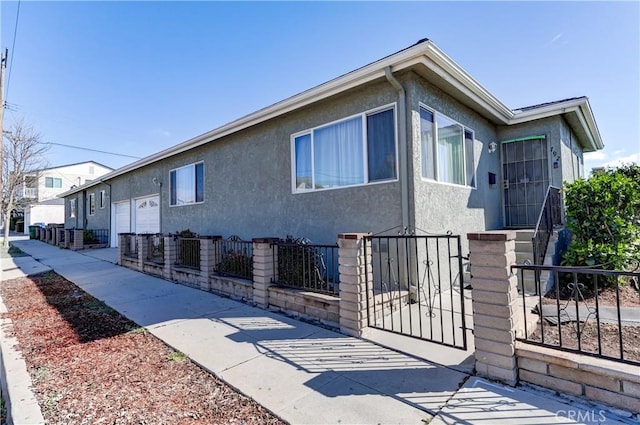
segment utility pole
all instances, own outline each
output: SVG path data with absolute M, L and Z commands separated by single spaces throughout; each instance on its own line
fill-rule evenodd
M 0 58 L 0 199 L 2 198 L 3 192 L 3 171 L 3 160 L 4 138 L 4 130 L 3 126 L 5 103 L 4 94 L 5 90 L 4 86 L 5 76 L 5 71 L 7 62 L 8 54 L 8 47 Z M 4 214 L 1 214 L 0 223 L 4 220 Z M 4 226 L 10 225 L 8 223 L 4 223 Z

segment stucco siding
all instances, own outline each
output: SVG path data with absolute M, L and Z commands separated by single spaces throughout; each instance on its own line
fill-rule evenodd
M 500 168 L 499 152 L 488 153 L 487 144 L 496 140 L 495 126 L 471 109 L 463 105 L 440 90 L 414 74 L 407 75 L 408 118 L 410 122 L 411 133 L 409 137 L 411 162 L 411 166 L 414 171 L 412 177 L 413 191 L 412 207 L 414 215 L 415 226 L 428 232 L 443 233 L 448 231 L 463 235 L 469 232 L 500 228 L 502 224 L 502 204 L 499 184 L 489 186 L 488 175 L 489 171 L 499 176 Z M 456 121 L 474 132 L 474 155 L 476 171 L 476 189 L 426 179 L 422 177 L 422 158 L 425 154 L 421 149 L 420 105 L 423 105 Z
M 100 184 L 85 191 L 86 205 L 86 212 L 87 214 L 84 229 L 109 229 L 110 225 L 110 208 L 109 195 L 106 196 L 104 207 L 100 208 L 100 192 L 104 189 L 108 195 L 109 191 L 109 185 Z M 89 215 L 89 203 L 88 205 L 89 195 L 93 193 L 95 196 L 95 210 L 93 215 Z
M 578 143 L 576 135 L 570 128 L 566 122 L 561 121 L 561 148 L 560 152 L 561 156 L 562 182 L 572 182 L 581 177 L 580 172 L 580 165 L 583 159 L 583 154 L 582 149 Z
M 243 238 L 266 237 L 304 236 L 318 243 L 335 243 L 339 232 L 357 232 L 378 231 L 400 224 L 401 220 L 399 183 L 395 181 L 305 193 L 292 193 L 291 160 L 291 135 L 312 128 L 397 101 L 397 94 L 387 82 L 381 81 L 336 96 L 332 98 L 150 165 L 111 180 L 111 203 L 158 193 L 158 188 L 153 182 L 154 177 L 161 183 L 161 232 L 166 233 L 189 229 L 200 234 L 225 236 L 236 234 Z M 201 161 L 204 163 L 204 203 L 170 207 L 170 170 Z

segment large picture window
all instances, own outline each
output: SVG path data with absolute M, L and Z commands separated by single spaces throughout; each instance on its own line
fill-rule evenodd
M 422 177 L 428 179 L 459 185 L 475 187 L 474 136 L 473 132 L 443 115 L 421 107 L 420 112 L 421 145 L 422 157 Z
M 204 202 L 204 163 L 196 163 L 170 171 L 170 206 L 178 206 Z
M 313 129 L 293 137 L 292 145 L 294 170 L 294 192 L 342 187 L 396 179 L 396 137 L 394 109 L 392 107 L 359 115 Z
M 69 217 L 71 218 L 75 218 L 76 216 L 76 200 L 75 198 L 69 200 Z

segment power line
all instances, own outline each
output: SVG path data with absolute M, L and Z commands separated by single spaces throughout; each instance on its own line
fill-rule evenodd
M 13 60 L 15 56 L 15 46 L 17 35 L 18 24 L 19 18 L 20 6 L 21 2 L 18 0 L 17 8 L 15 25 L 14 32 L 12 47 L 12 52 L 7 79 L 6 90 L 6 97 L 8 97 L 10 85 L 12 70 Z
M 14 31 L 12 46 L 12 52 L 7 79 L 6 90 L 6 97 L 8 97 L 9 91 L 12 72 L 13 62 L 15 55 L 15 47 L 17 35 L 20 8 L 21 2 L 18 0 L 17 7 L 15 24 Z
M 83 150 L 95 152 L 105 154 L 111 155 L 131 158 L 136 159 L 140 159 L 140 157 L 133 156 L 124 154 L 110 152 L 99 150 L 83 147 L 70 145 L 51 142 L 47 142 L 47 144 L 52 145 L 60 146 L 70 148 Z

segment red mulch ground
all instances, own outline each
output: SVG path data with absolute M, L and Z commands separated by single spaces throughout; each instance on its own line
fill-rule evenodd
M 47 424 L 281 424 L 285 423 L 254 401 L 240 394 L 175 351 L 143 329 L 55 273 L 47 273 L 42 275 L 2 282 L 0 293 L 9 312 L 1 316 L 11 318 L 14 324 L 14 332 L 32 378 L 36 395 Z

